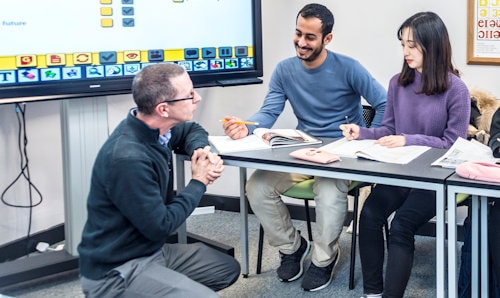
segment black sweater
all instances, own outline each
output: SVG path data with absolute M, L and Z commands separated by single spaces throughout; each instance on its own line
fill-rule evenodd
M 183 191 L 168 199 L 169 183 L 172 179 L 172 149 L 184 151 L 190 156 L 194 150 L 208 144 L 208 134 L 200 125 L 190 122 L 179 124 L 172 129 L 172 135 L 167 148 L 158 143 L 159 130 L 150 128 L 144 123 L 129 113 L 126 119 L 122 121 L 101 148 L 96 158 L 93 168 L 90 189 L 87 200 L 87 220 L 82 233 L 82 240 L 78 247 L 80 272 L 84 277 L 95 280 L 103 278 L 108 271 L 132 259 L 151 255 L 160 249 L 165 242 L 166 237 L 179 227 L 197 206 L 206 189 L 204 184 L 196 180 L 191 180 Z

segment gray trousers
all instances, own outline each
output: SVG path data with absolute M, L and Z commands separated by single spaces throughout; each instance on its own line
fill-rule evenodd
M 132 260 L 112 270 L 102 280 L 92 280 L 81 276 L 82 289 L 86 297 L 200 297 L 219 297 L 215 292 L 231 285 L 236 281 L 240 273 L 240 265 L 234 258 L 200 243 L 193 244 L 166 244 L 156 253 L 151 256 Z
M 263 227 L 270 245 L 277 247 L 282 253 L 291 254 L 298 250 L 300 243 L 300 235 L 292 223 L 289 211 L 280 195 L 297 183 L 313 177 L 307 175 L 260 170 L 256 170 L 249 179 L 246 185 L 247 196 L 252 209 Z M 339 238 L 347 211 L 347 196 L 349 181 L 319 177 L 315 177 L 313 188 L 315 194 L 316 214 L 316 221 L 312 254 L 312 262 L 317 266 L 321 267 L 328 266 L 334 259 L 337 254 L 337 249 L 335 245 Z

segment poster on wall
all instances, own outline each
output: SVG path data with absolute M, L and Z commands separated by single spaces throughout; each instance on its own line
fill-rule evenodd
M 468 0 L 468 7 L 467 12 L 468 16 L 467 27 L 467 64 L 474 64 L 500 65 L 500 0 Z

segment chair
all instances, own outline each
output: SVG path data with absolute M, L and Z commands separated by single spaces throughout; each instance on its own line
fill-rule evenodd
M 356 181 L 352 181 L 349 186 L 349 191 L 348 193 L 354 197 L 353 216 L 353 230 L 351 244 L 350 269 L 349 282 L 349 289 L 354 289 L 354 273 L 356 250 L 358 206 L 359 206 L 359 192 L 360 188 L 371 185 L 372 184 Z M 308 201 L 313 200 L 315 195 L 313 189 L 314 179 L 309 179 L 298 183 L 283 193 L 283 195 L 291 198 L 303 200 L 305 209 L 308 237 L 309 241 L 312 241 L 312 232 Z M 262 256 L 264 230 L 260 225 L 259 234 L 258 250 L 256 274 L 261 274 Z M 363 119 L 367 127 L 369 128 L 376 112 L 371 106 L 363 105 Z M 385 227 L 387 238 L 387 223 Z

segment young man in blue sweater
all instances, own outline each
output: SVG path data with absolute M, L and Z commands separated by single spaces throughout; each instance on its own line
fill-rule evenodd
M 308 4 L 297 15 L 294 42 L 297 57 L 285 59 L 279 63 L 271 77 L 268 93 L 260 110 L 247 120 L 258 122 L 260 127 L 271 128 L 282 112 L 288 99 L 298 120 L 297 128 L 317 137 L 339 138 L 343 135 L 338 125 L 344 124 L 347 117 L 351 123 L 363 124 L 361 96 L 377 111 L 372 126 L 379 126 L 384 113 L 386 98 L 386 91 L 359 62 L 349 57 L 325 49 L 332 39 L 333 15 L 329 9 L 320 4 Z M 280 195 L 297 183 L 312 177 L 306 175 L 291 173 L 281 173 L 258 170 L 249 179 L 246 190 L 248 199 L 252 208 L 262 225 L 270 244 L 280 249 L 281 265 L 277 270 L 278 278 L 285 283 L 299 279 L 304 272 L 303 263 L 311 248 L 309 242 L 299 234 L 298 230 L 293 226 L 289 212 Z M 349 181 L 315 177 L 316 228 L 312 254 L 312 262 L 302 281 L 302 288 L 307 291 L 316 291 L 327 287 L 333 279 L 335 266 L 339 259 L 339 250 L 338 241 L 347 211 L 347 196 Z M 227 116 L 223 127 L 227 135 L 234 139 L 242 138 L 252 133 L 256 126 L 238 124 L 239 118 Z
M 78 247 L 82 288 L 86 297 L 218 297 L 215 291 L 225 288 L 237 280 L 240 270 L 238 262 L 230 256 L 201 244 L 165 244 L 166 238 L 180 226 L 197 206 L 208 185 L 219 177 L 223 170 L 222 159 L 210 151 L 207 132 L 198 124 L 191 122 L 197 103 L 202 99 L 194 89 L 190 77 L 182 67 L 174 64 L 156 64 L 144 68 L 134 79 L 132 87 L 133 97 L 137 107 L 130 110 L 126 118 L 120 123 L 100 150 L 94 164 L 87 204 L 88 217 L 82 235 L 82 240 Z M 191 170 L 192 178 L 185 189 L 174 195 L 172 188 L 173 175 L 172 168 L 172 153 L 173 149 L 185 151 L 191 158 Z

